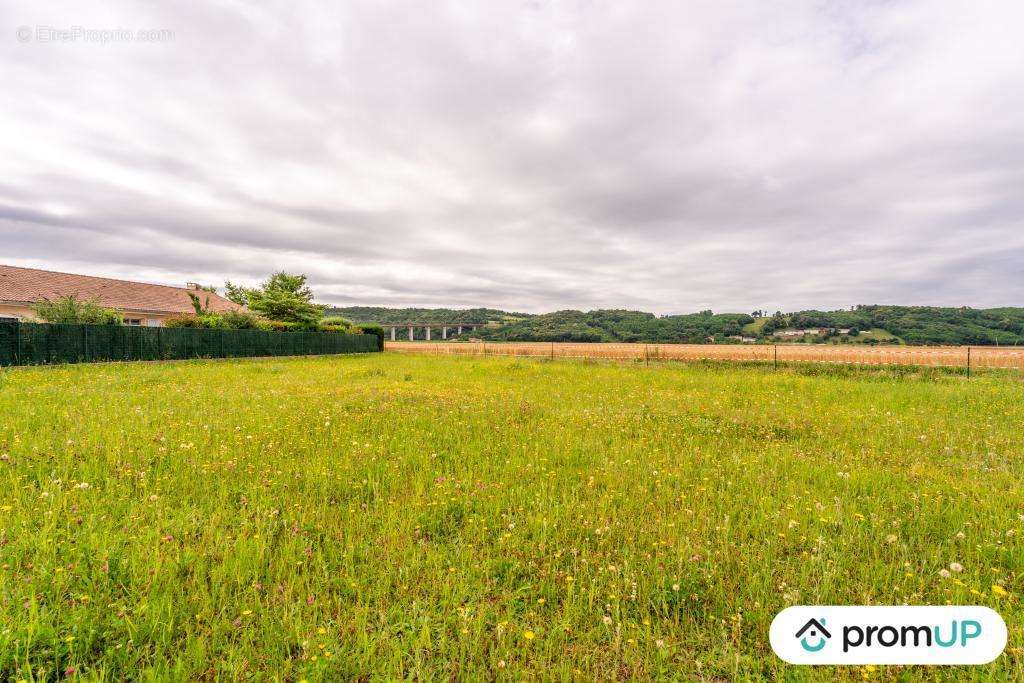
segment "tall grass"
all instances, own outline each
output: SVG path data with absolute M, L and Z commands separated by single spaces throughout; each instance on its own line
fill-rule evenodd
M 451 679 L 862 679 L 1024 679 L 1021 595 L 1024 386 L 994 377 L 805 374 L 743 366 L 585 364 L 577 362 L 387 354 L 376 356 L 25 368 L 6 371 L 0 411 L 0 679 L 208 679 L 335 680 L 357 677 Z M 1008 651 L 993 664 L 976 668 L 796 668 L 774 658 L 766 634 L 773 615 L 790 604 L 903 604 L 986 604 L 1001 612 L 1011 631 Z

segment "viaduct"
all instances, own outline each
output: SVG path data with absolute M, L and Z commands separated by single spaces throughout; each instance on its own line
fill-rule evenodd
M 447 339 L 448 335 L 449 329 L 455 329 L 457 334 L 462 334 L 465 328 L 471 331 L 486 326 L 482 323 L 445 324 L 437 323 L 383 323 L 382 327 L 390 329 L 390 340 L 396 341 L 396 330 L 400 328 L 408 328 L 408 338 L 411 342 L 414 338 L 414 330 L 422 327 L 425 331 L 425 338 L 427 341 L 431 340 L 431 332 L 432 328 L 441 328 L 441 339 Z

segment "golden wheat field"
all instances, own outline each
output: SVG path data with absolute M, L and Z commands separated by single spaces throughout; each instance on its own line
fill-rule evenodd
M 385 350 L 400 352 L 463 355 L 503 355 L 523 357 L 584 358 L 615 360 L 720 360 L 782 362 L 818 362 L 875 365 L 901 365 L 963 367 L 986 368 L 1024 369 L 1024 347 L 1016 347 L 840 346 L 802 344 L 760 345 L 583 343 L 513 342 L 388 342 Z

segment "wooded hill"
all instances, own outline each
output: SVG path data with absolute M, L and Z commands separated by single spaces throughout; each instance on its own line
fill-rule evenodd
M 475 338 L 500 341 L 631 342 L 669 343 L 740 342 L 736 337 L 766 341 L 778 340 L 774 333 L 786 330 L 819 330 L 800 338 L 785 337 L 786 342 L 800 341 L 838 343 L 896 343 L 936 345 L 1024 345 L 1024 308 L 1004 308 L 986 309 L 863 305 L 848 310 L 830 311 L 809 310 L 769 315 L 759 312 L 755 315 L 732 313 L 717 314 L 707 311 L 692 314 L 659 316 L 649 313 L 628 310 L 560 311 L 538 315 L 511 313 L 494 309 L 400 309 L 353 307 L 332 309 L 328 314 L 345 316 L 354 322 L 492 323 L 472 333 Z

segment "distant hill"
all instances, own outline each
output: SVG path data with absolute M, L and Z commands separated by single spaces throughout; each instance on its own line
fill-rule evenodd
M 867 305 L 857 306 L 852 310 L 824 312 L 811 310 L 784 315 L 774 314 L 762 328 L 765 333 L 784 328 L 811 328 L 815 327 L 848 328 L 860 331 L 881 330 L 897 337 L 907 344 L 966 345 L 1024 345 L 1024 308 L 1005 308 L 985 309 Z
M 681 315 L 656 316 L 650 313 L 628 310 L 560 311 L 538 315 L 514 313 L 493 309 L 450 309 L 351 307 L 330 309 L 328 315 L 340 315 L 355 322 L 398 323 L 408 322 L 490 324 L 486 327 L 462 335 L 490 340 L 519 341 L 703 343 L 709 340 L 740 343 L 740 338 L 762 342 L 781 340 L 778 334 L 790 330 L 814 330 L 803 336 L 783 336 L 784 341 L 875 344 L 899 343 L 933 345 L 1024 345 L 1024 308 L 1003 308 L 987 309 L 861 305 L 849 310 L 829 311 L 808 310 L 770 315 L 704 312 Z
M 516 341 L 615 342 L 682 342 L 703 343 L 710 337 L 726 338 L 731 335 L 740 335 L 744 325 L 755 321 L 752 316 L 744 314 L 713 314 L 709 311 L 695 314 L 658 317 L 650 313 L 625 310 L 598 310 L 586 312 L 566 310 L 530 317 L 502 327 L 480 329 L 473 335 L 485 339 Z

